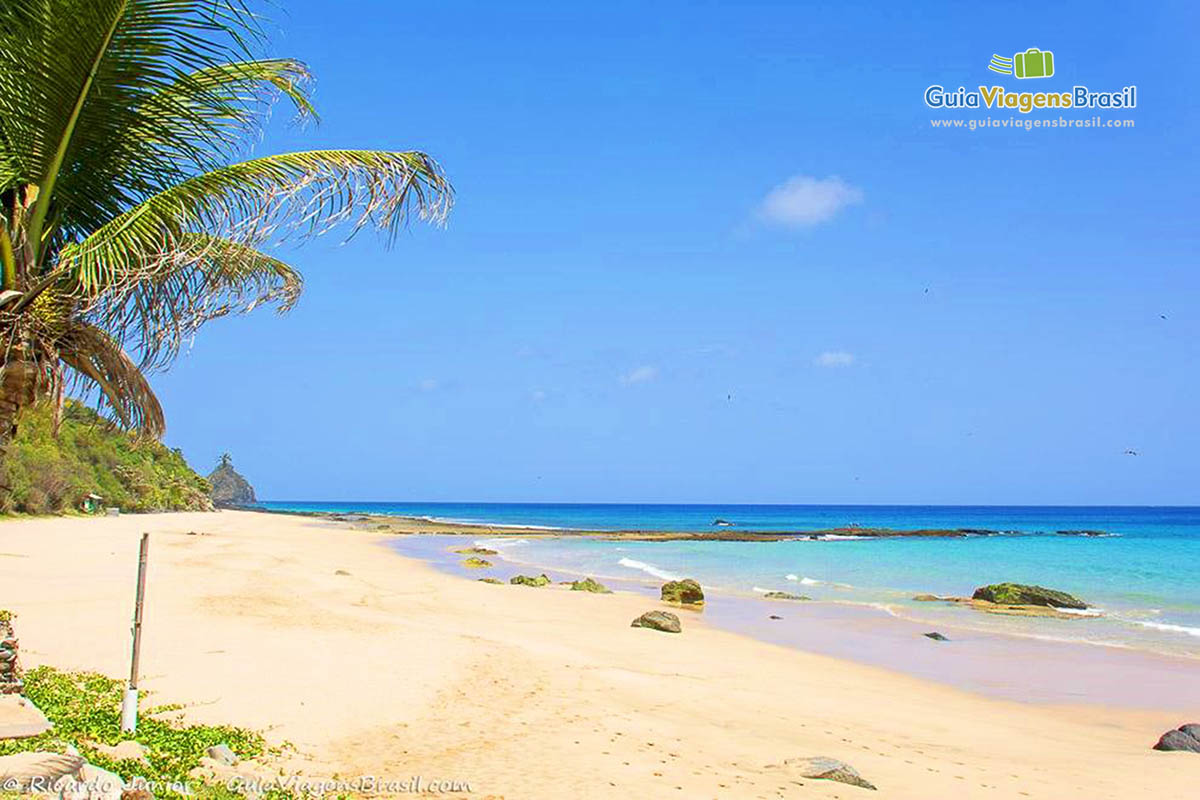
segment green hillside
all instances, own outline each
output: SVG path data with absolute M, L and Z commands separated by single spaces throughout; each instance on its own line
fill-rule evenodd
M 23 411 L 16 436 L 0 453 L 0 512 L 9 513 L 49 514 L 80 510 L 88 494 L 100 495 L 99 504 L 127 511 L 202 510 L 212 509 L 209 482 L 189 468 L 180 451 L 169 449 L 158 441 L 123 432 L 83 404 L 68 400 L 57 438 L 53 432 L 53 408 L 48 402 Z

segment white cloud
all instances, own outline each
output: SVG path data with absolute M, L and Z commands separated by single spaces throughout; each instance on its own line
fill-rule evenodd
M 642 365 L 621 376 L 620 381 L 626 385 L 630 385 L 652 381 L 658 377 L 659 371 L 656 366 L 648 365 Z
M 418 389 L 423 392 L 431 392 L 436 390 L 439 388 L 440 384 L 438 380 L 431 378 L 425 378 L 418 383 Z
M 763 200 L 759 210 L 761 217 L 769 222 L 789 227 L 810 227 L 830 220 L 845 207 L 863 202 L 864 195 L 861 190 L 834 176 L 822 179 L 802 175 L 798 175 L 771 190 Z
M 540 390 L 534 390 L 531 394 L 532 400 L 536 402 L 540 402 L 544 401 L 547 397 L 547 392 Z
M 819 354 L 813 361 L 816 366 L 828 368 L 847 367 L 855 364 L 855 356 L 851 353 L 843 351 L 827 351 Z

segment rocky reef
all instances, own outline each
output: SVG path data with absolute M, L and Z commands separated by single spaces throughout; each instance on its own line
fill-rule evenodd
M 523 585 L 537 588 L 549 585 L 551 582 L 550 578 L 545 574 L 541 574 L 536 576 L 521 575 L 517 575 L 510 578 L 509 583 L 513 585 Z
M 977 588 L 971 597 L 975 600 L 984 600 L 995 604 L 1012 605 L 1025 605 L 1082 610 L 1088 608 L 1086 603 L 1067 593 L 1039 586 L 1010 583 L 999 583 Z
M 602 584 L 589 577 L 587 577 L 581 580 L 577 580 L 570 583 L 570 590 L 605 594 L 612 592 Z
M 704 606 L 704 595 L 700 584 L 694 579 L 687 578 L 680 580 L 667 582 L 661 588 L 661 599 L 665 602 L 675 603 L 685 606 L 700 607 Z

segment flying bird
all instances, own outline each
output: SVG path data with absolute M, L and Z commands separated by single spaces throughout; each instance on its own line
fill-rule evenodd
M 1138 452 L 1132 449 L 1127 449 L 1124 451 L 1124 455 L 1135 456 L 1139 455 Z

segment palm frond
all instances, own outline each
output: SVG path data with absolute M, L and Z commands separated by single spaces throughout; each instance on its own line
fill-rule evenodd
M 60 353 L 63 362 L 74 371 L 76 379 L 85 391 L 89 388 L 99 390 L 103 404 L 123 427 L 136 430 L 156 438 L 161 437 L 165 429 L 165 420 L 161 405 L 142 372 L 120 347 L 119 343 L 99 328 L 85 323 L 75 323 L 59 341 Z
M 145 281 L 150 272 L 170 264 L 162 259 L 182 237 L 199 231 L 250 247 L 319 235 L 341 223 L 349 225 L 351 235 L 370 223 L 393 238 L 414 212 L 423 219 L 442 222 L 452 202 L 453 190 L 438 164 L 424 153 L 351 150 L 325 150 L 274 155 L 225 166 L 188 180 L 151 197 L 102 226 L 79 244 L 62 248 L 58 269 L 72 277 L 85 297 L 116 289 L 120 283 Z
M 262 305 L 275 305 L 280 314 L 292 308 L 304 288 L 302 275 L 287 263 L 241 243 L 194 232 L 171 240 L 155 262 L 148 262 L 142 280 L 119 282 L 112 291 L 104 292 L 81 309 L 90 319 L 134 351 L 143 369 L 163 366 L 174 357 L 185 342 L 207 321 L 231 314 L 246 313 Z

